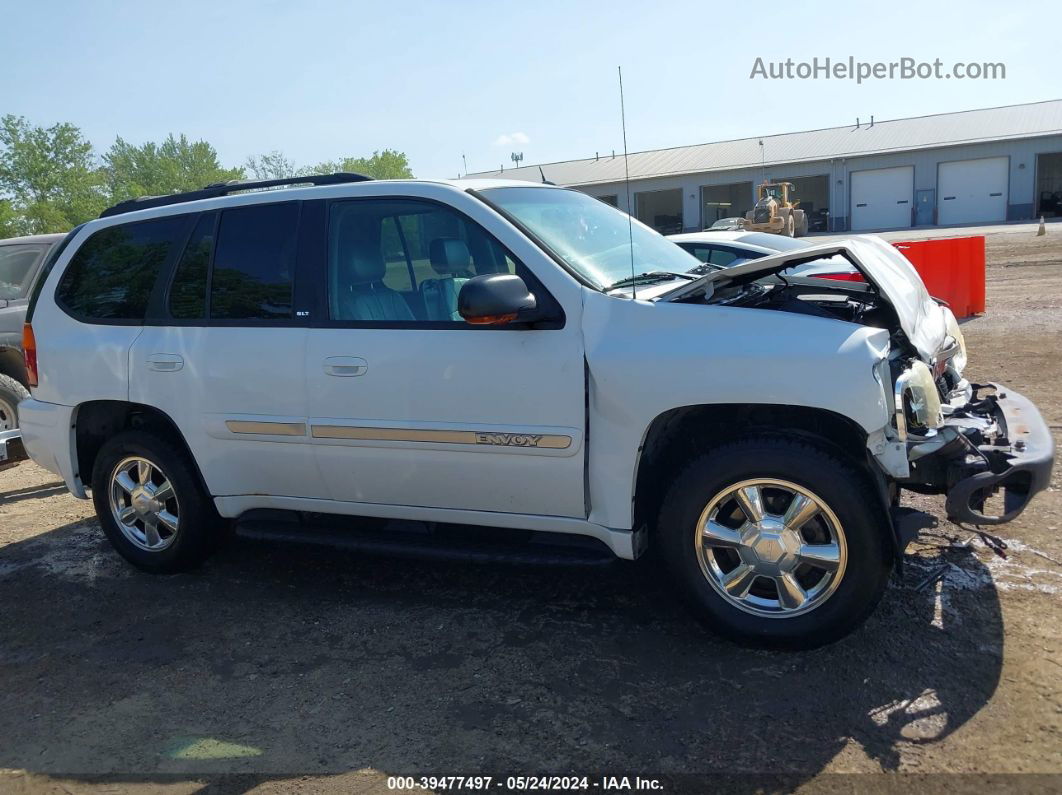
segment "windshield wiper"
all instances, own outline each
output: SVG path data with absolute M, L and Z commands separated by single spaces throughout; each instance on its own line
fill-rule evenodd
M 608 286 L 606 291 L 639 284 L 653 283 L 663 281 L 667 281 L 680 278 L 689 279 L 696 279 L 696 276 L 688 273 L 679 273 L 667 271 L 648 271 L 643 273 L 621 279 Z

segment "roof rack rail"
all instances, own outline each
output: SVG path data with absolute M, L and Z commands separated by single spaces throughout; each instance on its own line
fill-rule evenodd
M 223 196 L 240 191 L 269 188 L 290 185 L 325 185 L 371 181 L 372 177 L 362 174 L 350 172 L 338 172 L 331 174 L 317 175 L 265 180 L 232 180 L 208 185 L 198 190 L 162 196 L 144 196 L 120 202 L 102 211 L 99 217 L 103 218 L 139 210 Z

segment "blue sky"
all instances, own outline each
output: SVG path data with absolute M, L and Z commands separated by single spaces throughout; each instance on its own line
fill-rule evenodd
M 280 149 L 300 165 L 390 147 L 407 152 L 417 177 L 447 177 L 461 172 L 463 153 L 472 172 L 508 165 L 511 151 L 523 150 L 526 164 L 591 156 L 622 147 L 615 67 L 623 65 L 630 151 L 847 124 L 858 116 L 882 119 L 1060 98 L 1056 18 L 1042 3 L 956 2 L 821 3 L 810 0 L 773 6 L 764 19 L 747 16 L 748 3 L 542 0 L 532 3 L 475 0 L 372 2 L 315 1 L 57 2 L 49 0 L 0 0 L 4 47 L 0 52 L 0 112 L 25 116 L 35 123 L 75 122 L 102 151 L 119 135 L 136 144 L 181 132 L 213 142 L 225 164 L 240 164 L 247 155 Z M 1008 78 L 1000 81 L 768 81 L 748 79 L 756 56 L 771 60 L 849 57 L 866 60 L 1002 61 Z

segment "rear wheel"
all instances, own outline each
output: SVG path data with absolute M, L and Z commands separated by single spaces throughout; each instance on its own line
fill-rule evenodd
M 791 238 L 795 237 L 795 221 L 792 213 L 787 215 L 784 228 L 784 233 L 786 236 Z
M 209 497 L 205 492 L 192 462 L 184 450 L 153 434 L 140 431 L 127 431 L 114 437 L 103 446 L 93 467 L 92 496 L 98 517 L 108 538 L 119 553 L 135 566 L 151 572 L 168 573 L 186 570 L 199 564 L 211 553 L 222 537 L 220 520 Z
M 0 432 L 13 430 L 19 427 L 18 416 L 18 403 L 29 397 L 28 391 L 16 380 L 0 373 Z
M 870 485 L 856 468 L 823 448 L 780 438 L 758 438 L 722 446 L 694 460 L 669 489 L 656 529 L 666 562 L 698 614 L 708 625 L 730 638 L 751 644 L 807 649 L 837 640 L 860 624 L 875 607 L 884 590 L 891 567 L 888 529 Z

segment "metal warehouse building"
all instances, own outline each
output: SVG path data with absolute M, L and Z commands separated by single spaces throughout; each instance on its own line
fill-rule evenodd
M 755 186 L 765 178 L 792 182 L 815 231 L 878 230 L 916 226 L 1000 222 L 1062 215 L 1062 99 L 1028 104 L 886 121 L 859 120 L 848 126 L 640 152 L 629 155 L 631 209 L 624 186 L 624 162 L 621 154 L 479 173 L 469 177 L 504 177 L 538 182 L 542 179 L 579 189 L 636 215 L 639 219 L 665 233 L 701 230 L 720 218 L 743 215 L 755 202 Z

